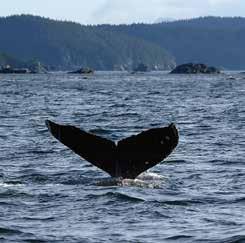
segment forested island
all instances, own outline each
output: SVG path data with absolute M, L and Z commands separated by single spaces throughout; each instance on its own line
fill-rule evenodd
M 171 70 L 177 65 L 185 63 L 203 63 L 225 69 L 245 69 L 245 52 L 241 52 L 245 41 L 245 18 L 231 18 L 209 17 L 154 24 L 110 25 L 86 26 L 71 22 L 51 20 L 51 19 L 28 15 L 15 15 L 17 16 L 3 17 L 0 18 L 0 66 L 7 65 L 12 65 L 21 68 L 34 60 L 50 70 L 75 70 L 83 67 L 87 67 L 97 70 L 134 70 L 141 62 L 151 70 Z
M 174 57 L 158 45 L 136 37 L 132 37 L 122 33 L 115 33 L 109 30 L 104 30 L 90 26 L 83 26 L 76 23 L 61 21 L 57 21 L 45 18 L 27 15 L 13 16 L 4 18 L 0 18 L 0 31 L 1 35 L 0 42 L 0 53 L 5 53 L 18 59 L 24 60 L 37 59 L 51 70 L 71 70 L 83 67 L 89 67 L 98 70 L 114 70 L 133 69 L 138 63 L 143 62 L 152 69 L 159 69 L 161 70 L 174 68 L 175 64 Z

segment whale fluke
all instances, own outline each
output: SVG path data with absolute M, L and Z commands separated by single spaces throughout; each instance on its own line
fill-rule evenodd
M 148 129 L 148 130 L 121 140 L 117 144 L 114 142 L 109 140 L 87 132 L 73 126 L 67 125 L 60 125 L 48 120 L 45 123 L 53 136 L 80 156 L 89 162 L 106 172 L 113 177 L 119 177 L 133 179 L 143 172 L 154 166 L 166 158 L 174 149 L 178 143 L 178 132 L 174 124 L 170 124 L 168 127 Z

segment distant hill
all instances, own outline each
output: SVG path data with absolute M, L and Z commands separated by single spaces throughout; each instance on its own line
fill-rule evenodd
M 211 65 L 228 69 L 245 69 L 245 54 L 244 50 L 245 36 L 245 18 L 237 17 L 231 18 L 227 17 L 223 18 L 219 17 L 205 17 L 195 19 L 175 21 L 171 22 L 155 24 L 139 24 L 114 26 L 110 25 L 104 25 L 97 27 L 103 30 L 109 30 L 115 33 L 123 33 L 133 37 L 140 38 L 163 47 L 175 57 L 177 64 L 192 62 L 204 63 Z
M 28 15 L 21 15 L 19 16 L 13 16 L 4 18 L 0 18 L 0 31 L 1 35 L 0 42 L 0 53 L 5 53 L 18 59 L 23 60 L 37 59 L 47 66 L 52 69 L 69 69 L 81 67 L 89 67 L 101 70 L 110 70 L 124 68 L 132 69 L 140 63 L 144 63 L 151 68 L 162 69 L 172 69 L 175 65 L 175 61 L 173 57 L 160 46 L 137 37 L 130 36 L 123 33 L 115 33 L 112 31 L 90 26 L 83 26 L 79 24 L 71 22 L 59 21 Z
M 152 24 L 112 25 L 85 26 L 71 22 L 59 21 L 28 15 L 22 15 L 0 18 L 0 53 L 5 53 L 18 59 L 23 60 L 29 60 L 34 59 L 53 69 L 71 69 L 83 67 L 89 67 L 101 70 L 109 70 L 125 68 L 129 69 L 133 69 L 140 63 L 146 64 L 150 69 L 154 68 L 159 69 L 172 69 L 176 64 L 190 63 L 203 63 L 220 68 L 231 69 L 245 69 L 245 54 L 244 50 L 245 36 L 245 18 L 238 17 L 234 18 L 209 17 Z

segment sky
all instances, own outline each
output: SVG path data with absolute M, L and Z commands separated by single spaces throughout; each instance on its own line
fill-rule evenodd
M 28 14 L 37 15 L 59 20 L 66 20 L 78 22 L 82 24 L 101 24 L 108 23 L 112 24 L 131 23 L 153 23 L 160 20 L 177 19 L 184 19 L 202 16 L 241 16 L 245 17 L 245 0 L 0 0 L 0 16 L 7 16 L 15 14 Z

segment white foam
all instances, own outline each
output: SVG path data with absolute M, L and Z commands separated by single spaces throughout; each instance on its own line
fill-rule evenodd
M 160 188 L 166 177 L 163 176 L 155 173 L 149 172 L 145 172 L 141 174 L 135 179 L 130 179 L 114 178 L 110 178 L 104 179 L 96 183 L 96 185 L 101 186 L 117 186 L 134 187 L 153 188 Z
M 8 183 L 0 182 L 0 187 L 14 187 L 18 186 L 18 184 L 14 184 Z
M 167 177 L 151 172 L 144 172 L 138 176 L 137 179 L 144 180 L 144 181 L 147 180 L 165 180 L 166 178 Z
M 121 186 L 133 187 L 150 188 L 161 188 L 161 184 L 159 180 L 157 181 L 149 181 L 151 180 L 146 181 L 139 179 L 123 179 L 121 182 Z
M 124 179 L 121 181 L 121 185 L 124 186 L 131 186 L 146 187 L 147 185 L 147 183 L 142 180 L 138 179 Z

